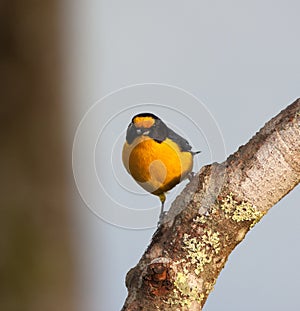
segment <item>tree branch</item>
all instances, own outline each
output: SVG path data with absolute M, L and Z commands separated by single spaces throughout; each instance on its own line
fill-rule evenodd
M 267 212 L 276 203 L 300 182 L 300 99 L 298 99 L 266 124 L 252 139 L 224 162 L 220 164 L 216 163 L 203 167 L 173 203 L 163 223 L 153 235 L 151 243 L 135 268 L 129 271 L 126 278 L 126 284 L 129 292 L 122 311 L 153 310 L 201 310 L 232 250 L 242 241 L 246 234 Z

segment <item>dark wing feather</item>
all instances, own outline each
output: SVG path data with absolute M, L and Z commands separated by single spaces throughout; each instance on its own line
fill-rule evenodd
M 155 140 L 155 141 L 159 143 L 163 142 L 166 138 L 168 134 L 168 127 L 159 119 L 157 120 L 156 120 L 155 124 L 151 129 L 149 134 L 149 138 L 150 137 Z
M 168 128 L 168 132 L 167 137 L 169 138 L 178 144 L 181 150 L 181 151 L 190 152 L 192 148 L 188 141 L 172 130 L 173 129 Z
M 137 136 L 136 130 L 132 123 L 130 123 L 127 129 L 126 136 L 126 140 L 128 144 L 131 144 L 133 141 Z

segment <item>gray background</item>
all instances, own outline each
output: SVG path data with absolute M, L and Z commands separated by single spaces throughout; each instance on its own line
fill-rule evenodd
M 68 2 L 62 9 L 62 21 L 66 27 L 63 36 L 67 65 L 67 109 L 69 116 L 69 136 L 71 142 L 80 121 L 91 106 L 103 96 L 127 85 L 152 82 L 173 85 L 184 89 L 196 96 L 212 114 L 223 135 L 227 154 L 231 154 L 242 144 L 246 143 L 264 123 L 290 103 L 300 96 L 300 42 L 299 15 L 300 5 L 297 1 L 149 1 L 76 0 Z M 260 311 L 299 310 L 300 273 L 298 268 L 300 259 L 300 215 L 299 208 L 300 190 L 296 188 L 270 211 L 232 254 L 205 306 L 205 310 L 253 310 Z M 71 191 L 75 214 L 74 221 L 77 229 L 75 233 L 80 286 L 78 290 L 79 310 L 91 311 L 102 310 L 111 311 L 120 309 L 126 296 L 124 281 L 125 275 L 129 268 L 135 265 L 148 244 L 154 229 L 135 230 L 123 229 L 112 225 L 95 216 L 86 206 L 74 185 Z M 114 111 L 103 103 L 99 118 L 109 119 Z M 176 119 L 167 120 L 188 134 L 189 124 Z M 129 122 L 127 114 L 121 114 L 117 124 L 124 129 Z M 109 202 L 95 190 L 94 196 L 99 199 L 99 206 L 109 207 Z M 200 161 L 209 163 L 208 159 L 220 161 L 225 160 L 214 154 L 205 159 L 205 153 Z M 112 143 L 122 134 L 119 128 L 110 134 Z M 151 200 L 156 204 L 155 198 L 149 195 L 142 198 L 146 201 Z M 99 167 L 109 168 L 109 163 L 98 163 Z M 111 104 L 118 110 L 118 104 L 125 104 L 115 101 Z M 193 137 L 193 146 L 202 148 Z M 99 143 L 99 148 L 104 154 L 106 149 Z M 130 203 L 135 202 L 133 193 Z M 127 196 L 120 191 L 119 196 Z M 195 115 L 199 107 L 195 106 Z

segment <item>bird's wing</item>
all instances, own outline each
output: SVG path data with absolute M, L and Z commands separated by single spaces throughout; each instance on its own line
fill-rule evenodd
M 168 130 L 167 137 L 169 138 L 178 144 L 181 150 L 182 151 L 191 152 L 192 147 L 191 146 L 188 141 L 172 130 L 173 129 L 168 128 Z

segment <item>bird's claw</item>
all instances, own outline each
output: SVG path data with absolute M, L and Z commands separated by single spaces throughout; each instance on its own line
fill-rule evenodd
M 188 173 L 187 177 L 189 180 L 190 182 L 195 175 L 195 172 L 191 172 L 189 173 Z

